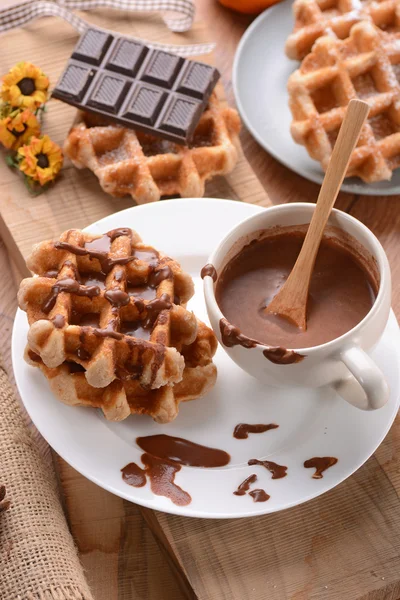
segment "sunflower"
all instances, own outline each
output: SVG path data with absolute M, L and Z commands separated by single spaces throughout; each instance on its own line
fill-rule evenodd
M 63 163 L 63 155 L 61 149 L 56 143 L 52 142 L 48 135 L 45 135 L 40 138 L 34 137 L 31 139 L 29 144 L 18 149 L 19 168 L 27 177 L 37 182 L 42 186 L 54 180 L 61 168 Z
M 24 144 L 28 143 L 30 138 L 40 134 L 40 126 L 38 120 L 34 114 L 28 109 L 22 111 L 17 109 L 12 112 L 7 116 L 4 116 L 0 121 L 0 142 L 5 148 L 15 150 Z
M 20 62 L 10 70 L 8 74 L 4 76 L 1 91 L 2 100 L 14 107 L 29 108 L 37 108 L 46 101 L 49 84 L 49 80 L 38 67 L 30 63 L 24 62 Z

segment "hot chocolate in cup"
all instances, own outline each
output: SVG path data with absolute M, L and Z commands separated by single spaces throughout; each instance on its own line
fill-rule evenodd
M 262 312 L 264 294 L 266 305 L 278 290 L 288 273 L 282 276 L 281 269 L 285 270 L 295 257 L 286 258 L 282 253 L 294 253 L 300 245 L 315 208 L 314 204 L 294 203 L 272 207 L 245 220 L 229 232 L 212 254 L 202 272 L 207 309 L 211 324 L 224 350 L 244 370 L 266 384 L 279 387 L 316 387 L 331 384 L 344 399 L 360 409 L 371 410 L 382 407 L 388 401 L 389 391 L 385 378 L 368 353 L 379 340 L 387 324 L 391 302 L 391 278 L 389 264 L 383 248 L 372 232 L 355 218 L 336 209 L 332 211 L 324 236 L 314 278 L 311 285 L 311 305 L 308 312 L 309 329 L 305 332 L 294 330 L 294 325 L 282 321 L 281 317 L 270 317 Z M 265 274 L 258 269 L 263 262 L 256 259 L 258 251 L 270 253 L 266 260 L 266 287 L 259 290 Z M 329 294 L 325 294 L 325 281 L 336 283 Z M 274 251 L 276 256 L 276 269 L 274 269 Z

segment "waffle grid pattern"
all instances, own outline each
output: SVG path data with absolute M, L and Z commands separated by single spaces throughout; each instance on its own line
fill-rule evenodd
M 400 34 L 387 34 L 365 21 L 353 26 L 349 38 L 343 41 L 327 36 L 318 39 L 311 52 L 303 61 L 299 69 L 290 76 L 288 84 L 289 102 L 293 118 L 291 132 L 295 141 L 305 146 L 311 157 L 319 161 L 326 170 L 339 129 L 343 120 L 348 102 L 353 98 L 360 98 L 368 102 L 370 109 L 369 119 L 363 129 L 357 146 L 352 155 L 347 176 L 358 176 L 367 183 L 391 178 L 392 171 L 400 165 Z
M 295 22 L 294 30 L 287 40 L 285 50 L 288 57 L 295 60 L 301 60 L 310 52 L 315 41 L 320 37 L 327 34 L 340 39 L 344 39 L 348 37 L 354 24 L 366 20 L 371 22 L 383 30 L 390 32 L 398 32 L 400 27 L 400 5 L 398 0 L 294 0 L 293 11 Z
M 176 416 L 179 402 L 202 394 L 215 378 L 216 374 L 212 359 L 216 346 L 212 332 L 184 307 L 193 293 L 193 283 L 176 262 L 142 243 L 138 235 L 127 228 L 121 228 L 98 237 L 75 230 L 66 231 L 57 242 L 44 242 L 35 247 L 27 265 L 39 276 L 26 279 L 20 284 L 19 305 L 27 312 L 30 325 L 26 360 L 43 371 L 56 395 L 68 404 L 84 404 L 101 407 L 107 418 L 118 421 L 133 412 L 149 413 L 157 420 L 168 421 Z M 193 368 L 197 374 L 197 390 L 194 385 Z M 181 385 L 174 391 L 175 384 Z
M 205 181 L 216 175 L 229 173 L 234 167 L 238 158 L 240 120 L 236 110 L 222 105 L 215 92 L 213 93 L 195 131 L 191 146 L 184 146 L 116 125 L 102 123 L 89 114 L 78 113 L 78 121 L 72 128 L 64 145 L 65 153 L 77 168 L 90 168 L 97 177 L 101 186 L 105 192 L 117 197 L 129 194 L 139 203 L 156 201 L 165 196 L 200 197 L 204 195 Z

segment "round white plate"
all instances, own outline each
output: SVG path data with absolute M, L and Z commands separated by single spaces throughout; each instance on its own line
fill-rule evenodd
M 63 405 L 51 394 L 46 380 L 38 369 L 28 366 L 22 359 L 28 327 L 25 313 L 18 309 L 13 332 L 13 363 L 16 380 L 24 404 L 33 422 L 50 445 L 79 472 L 102 487 L 126 499 L 154 509 L 189 516 L 220 518 L 249 516 L 277 511 L 303 502 L 319 495 L 335 486 L 359 468 L 383 440 L 395 417 L 399 402 L 399 382 L 400 338 L 397 322 L 392 314 L 384 336 L 372 355 L 386 376 L 391 388 L 391 396 L 387 405 L 378 411 L 367 413 L 348 405 L 329 388 L 280 390 L 264 386 L 245 373 L 230 360 L 221 347 L 215 358 L 219 373 L 216 387 L 206 398 L 182 404 L 177 419 L 168 425 L 158 425 L 148 417 L 132 416 L 120 423 L 107 422 L 100 411 Z M 87 228 L 91 233 L 102 233 L 122 225 L 136 229 L 144 240 L 177 259 L 196 281 L 196 294 L 189 306 L 202 319 L 208 322 L 199 273 L 208 256 L 227 231 L 245 218 L 259 211 L 259 207 L 238 202 L 208 199 L 186 199 L 162 202 L 136 207 L 111 215 Z M 135 442 L 136 436 L 166 433 L 229 452 L 232 460 L 225 468 L 202 469 L 183 466 L 175 481 L 192 496 L 192 503 L 185 507 L 178 507 L 167 498 L 153 495 L 148 484 L 142 488 L 131 487 L 122 481 L 120 469 L 130 462 L 140 463 L 141 452 Z M 258 476 L 256 487 L 264 488 L 271 497 L 266 503 L 255 503 L 249 495 L 237 497 L 232 493 L 246 477 L 255 472 Z M 233 439 L 233 428 L 240 422 L 257 423 L 277 423 L 279 428 L 241 440 Z M 303 468 L 303 461 L 314 456 L 336 456 L 339 462 L 327 471 L 321 480 L 312 479 L 312 470 Z M 289 467 L 287 477 L 273 481 L 269 472 L 261 466 L 250 467 L 246 464 L 250 458 L 266 458 Z
M 295 143 L 290 134 L 290 124 L 292 119 L 288 104 L 287 81 L 291 73 L 299 67 L 299 63 L 287 58 L 284 51 L 285 42 L 293 27 L 292 2 L 285 0 L 262 13 L 248 28 L 242 38 L 237 49 L 233 66 L 233 87 L 238 108 L 245 125 L 262 147 L 290 169 L 312 181 L 321 184 L 323 177 L 323 172 L 318 162 L 310 158 L 305 148 Z M 375 195 L 392 195 L 400 193 L 400 169 L 396 169 L 390 181 L 367 184 L 356 178 L 347 178 L 340 189 L 354 194 Z

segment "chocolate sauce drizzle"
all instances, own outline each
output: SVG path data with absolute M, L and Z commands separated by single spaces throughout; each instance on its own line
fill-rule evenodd
M 237 439 L 247 439 L 249 433 L 254 433 L 256 434 L 265 432 L 279 427 L 279 425 L 273 423 L 269 424 L 253 424 L 239 423 L 235 428 L 233 433 L 233 437 Z
M 315 468 L 315 472 L 311 477 L 315 479 L 319 479 L 323 478 L 323 472 L 329 468 L 337 464 L 338 460 L 336 457 L 314 457 L 305 461 L 303 466 L 306 468 Z
M 256 482 L 257 480 L 257 476 L 256 474 L 252 474 L 243 481 L 233 493 L 234 495 L 241 496 L 245 495 L 248 490 L 250 489 L 250 485 Z
M 282 478 L 286 476 L 288 467 L 286 466 L 280 465 L 272 461 L 255 459 L 251 459 L 247 462 L 249 466 L 258 465 L 265 467 L 266 469 L 270 471 L 272 475 L 272 479 L 278 479 Z
M 250 490 L 249 495 L 253 497 L 254 502 L 264 502 L 269 500 L 270 499 L 270 495 L 265 492 L 265 490 L 261 489 L 255 489 L 251 491 Z
M 238 328 L 231 324 L 224 317 L 219 322 L 222 341 L 223 344 L 228 347 L 232 347 L 236 345 L 240 345 L 245 348 L 255 348 L 258 342 L 242 334 Z
M 305 355 L 301 355 L 293 350 L 289 350 L 282 347 L 269 347 L 263 350 L 263 355 L 270 361 L 275 364 L 285 365 L 290 364 L 298 363 L 302 361 L 305 357 Z
M 258 344 L 263 345 L 257 341 L 246 336 L 240 332 L 239 328 L 229 323 L 225 317 L 219 320 L 222 343 L 227 347 L 232 347 L 238 345 L 240 345 L 245 348 L 254 348 Z M 267 359 L 276 364 L 284 365 L 297 363 L 303 360 L 305 356 L 299 354 L 292 350 L 288 350 L 281 347 L 268 347 L 263 350 L 263 354 Z
M 207 276 L 211 277 L 214 283 L 217 281 L 217 272 L 215 268 L 212 264 L 208 263 L 202 269 L 200 275 L 201 273 L 201 278 L 203 279 Z
M 175 504 L 181 506 L 189 505 L 192 496 L 174 483 L 176 473 L 180 471 L 183 465 L 207 468 L 213 468 L 226 465 L 230 460 L 230 455 L 221 450 L 200 445 L 181 438 L 174 437 L 163 434 L 138 438 L 136 441 L 140 448 L 146 452 L 140 457 L 146 468 L 141 468 L 135 463 L 130 463 L 122 469 L 122 477 L 125 482 L 135 487 L 143 487 L 149 478 L 151 489 L 154 494 L 167 497 Z
M 70 278 L 66 278 L 57 281 L 57 283 L 52 286 L 52 291 L 42 308 L 44 313 L 48 314 L 54 306 L 56 302 L 59 293 L 64 292 L 73 293 L 79 296 L 86 296 L 91 298 L 99 295 L 101 289 L 97 286 L 82 286 L 77 280 Z

